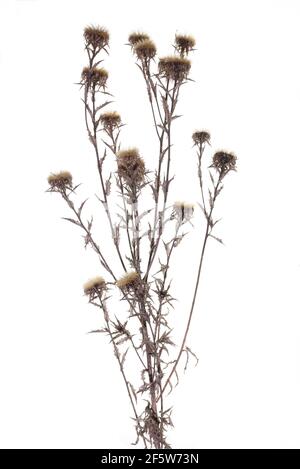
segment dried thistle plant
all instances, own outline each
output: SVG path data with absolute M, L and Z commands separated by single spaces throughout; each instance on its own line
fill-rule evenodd
M 169 208 L 170 188 L 173 179 L 171 130 L 176 116 L 176 109 L 182 86 L 190 80 L 191 60 L 187 57 L 195 48 L 195 40 L 192 36 L 176 35 L 174 45 L 175 55 L 158 58 L 156 46 L 147 34 L 136 32 L 130 34 L 128 41 L 145 84 L 157 141 L 157 167 L 147 171 L 141 152 L 135 148 L 121 148 L 121 132 L 123 124 L 118 112 L 105 110 L 111 103 L 111 95 L 107 90 L 109 73 L 99 65 L 103 62 L 102 53 L 108 53 L 109 33 L 105 28 L 89 26 L 84 31 L 85 50 L 89 62 L 82 72 L 80 84 L 83 94 L 84 114 L 87 133 L 93 149 L 99 180 L 99 199 L 106 215 L 113 248 L 119 263 L 119 271 L 114 271 L 111 252 L 104 252 L 96 239 L 93 229 L 93 218 L 86 219 L 83 213 L 86 201 L 76 204 L 74 200 L 79 184 L 75 185 L 71 174 L 67 170 L 52 174 L 48 177 L 49 191 L 58 193 L 71 211 L 73 217 L 65 219 L 79 227 L 83 231 L 85 247 L 90 247 L 98 257 L 103 276 L 97 276 L 84 284 L 83 289 L 88 301 L 102 311 L 103 327 L 96 331 L 107 334 L 120 370 L 130 402 L 135 422 L 136 444 L 141 440 L 145 448 L 170 448 L 167 438 L 168 427 L 173 426 L 171 418 L 171 407 L 167 404 L 168 396 L 179 378 L 179 364 L 185 356 L 185 370 L 191 356 L 198 361 L 196 356 L 186 344 L 195 305 L 206 246 L 210 237 L 221 241 L 214 233 L 216 222 L 214 216 L 216 202 L 223 188 L 224 180 L 228 173 L 236 169 L 236 155 L 222 150 L 214 153 L 210 162 L 204 162 L 204 153 L 211 140 L 209 132 L 203 130 L 195 131 L 192 136 L 199 168 L 195 175 L 199 180 L 199 204 L 203 217 L 204 235 L 199 253 L 198 268 L 191 304 L 182 333 L 182 339 L 176 352 L 172 336 L 172 314 L 175 300 L 171 288 L 170 269 L 174 251 L 178 247 L 185 235 L 183 228 L 194 216 L 194 206 L 185 202 L 177 202 Z M 135 382 L 129 381 L 127 366 L 129 355 L 136 361 L 136 372 Z M 145 195 L 150 192 L 153 198 L 153 204 L 141 213 L 140 208 Z M 120 308 L 116 315 L 109 307 L 113 297 L 121 299 Z M 116 207 L 111 200 L 111 193 L 116 193 L 120 201 Z M 173 235 L 167 240 L 166 225 L 173 226 Z

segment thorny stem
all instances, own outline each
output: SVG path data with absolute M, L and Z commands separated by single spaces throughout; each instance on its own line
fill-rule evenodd
M 132 407 L 135 416 L 136 422 L 139 428 L 139 434 L 142 438 L 146 449 L 147 447 L 147 443 L 145 437 L 143 433 L 143 429 L 140 425 L 138 414 L 133 399 L 132 394 L 130 390 L 130 386 L 126 376 L 118 348 L 115 340 L 112 334 L 109 322 L 109 317 L 107 309 L 105 303 L 102 299 L 100 294 L 97 295 L 99 299 L 101 307 L 104 312 L 104 316 L 108 333 L 114 348 L 114 352 L 119 365 L 119 366 L 127 391 Z
M 163 190 L 164 193 L 163 208 L 161 212 L 160 227 L 156 241 L 154 244 L 154 239 L 158 221 L 158 212 L 159 194 L 161 183 L 161 171 L 164 152 L 161 152 L 159 163 L 157 182 L 157 201 L 153 229 L 153 237 L 151 241 L 151 248 L 148 263 L 147 271 L 145 279 L 149 275 L 151 267 L 154 261 L 159 245 L 162 233 L 163 232 L 164 220 L 169 190 L 169 186 L 171 181 L 169 178 L 171 158 L 171 126 L 178 98 L 181 83 L 174 82 L 173 89 L 169 91 L 169 80 L 167 80 L 165 100 L 165 104 L 166 108 L 165 113 L 165 120 L 163 126 L 167 135 L 167 166 Z M 170 98 L 170 107 L 168 104 L 168 98 Z
M 181 345 L 180 350 L 170 373 L 163 387 L 162 392 L 163 393 L 169 383 L 171 378 L 176 370 L 178 364 L 185 347 L 186 341 L 189 331 L 194 309 L 196 299 L 198 291 L 204 257 L 205 252 L 207 243 L 212 227 L 212 215 L 215 204 L 216 199 L 219 193 L 219 189 L 222 178 L 222 172 L 220 172 L 219 177 L 217 183 L 214 188 L 214 193 L 211 201 L 211 205 L 209 213 L 206 220 L 206 229 L 203 243 L 201 251 L 200 259 L 194 291 L 192 302 L 189 315 L 187 324 Z
M 126 227 L 126 231 L 128 243 L 129 248 L 131 256 L 131 259 L 134 259 L 134 255 L 133 248 L 130 236 L 129 227 L 129 217 L 128 210 L 127 210 L 123 184 L 122 180 L 120 176 L 117 176 L 117 181 L 119 188 L 120 188 L 124 214 L 126 218 L 124 219 Z M 116 136 L 115 136 L 113 131 L 110 132 L 106 131 L 106 133 L 110 139 L 111 143 L 111 145 L 107 145 L 107 144 L 108 143 L 104 142 L 108 147 L 115 157 L 117 158 L 118 144 L 118 139 L 120 132 L 120 130 Z
M 81 216 L 79 212 L 75 207 L 73 202 L 70 199 L 65 190 L 64 190 L 61 195 L 71 209 L 75 215 L 79 224 L 79 226 L 83 229 L 86 234 L 86 238 L 88 243 L 91 243 L 92 246 L 99 256 L 102 262 L 102 264 L 105 268 L 110 274 L 116 282 L 116 277 L 111 269 L 108 264 L 105 258 L 96 242 L 94 240 L 89 229 L 87 228 L 82 220 Z
M 119 246 L 118 241 L 115 236 L 115 231 L 113 225 L 109 207 L 108 202 L 107 193 L 103 178 L 102 167 L 103 162 L 105 158 L 106 152 L 101 160 L 98 147 L 97 132 L 97 128 L 99 123 L 96 116 L 97 112 L 96 105 L 96 91 L 95 86 L 92 86 L 90 93 L 91 93 L 92 109 L 90 109 L 88 101 L 88 97 L 89 89 L 87 83 L 85 86 L 84 102 L 85 108 L 85 121 L 88 134 L 91 142 L 94 148 L 97 162 L 97 166 L 103 197 L 104 199 L 105 211 L 107 215 L 114 243 L 117 253 L 123 268 L 125 272 L 127 271 Z M 96 57 L 97 53 L 93 53 L 92 55 L 88 54 L 89 56 L 90 68 L 92 68 Z M 92 123 L 92 133 L 88 121 L 88 115 L 89 113 Z M 103 103 L 98 109 L 99 110 L 106 106 L 107 103 Z

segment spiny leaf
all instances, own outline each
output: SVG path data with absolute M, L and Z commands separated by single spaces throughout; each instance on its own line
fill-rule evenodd
M 71 218 L 63 217 L 61 217 L 62 219 L 70 222 L 78 226 L 81 226 L 79 222 Z
M 80 215 L 81 217 L 81 213 L 84 206 L 88 199 L 88 198 L 82 202 L 78 210 L 79 217 Z

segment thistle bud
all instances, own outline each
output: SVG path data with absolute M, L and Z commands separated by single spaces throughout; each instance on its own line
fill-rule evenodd
M 72 189 L 72 176 L 70 172 L 66 171 L 60 171 L 62 172 L 55 173 L 51 173 L 48 177 L 48 182 L 50 186 L 50 190 L 55 191 L 61 191 L 67 189 Z
M 118 153 L 117 157 L 118 173 L 121 178 L 130 186 L 137 186 L 141 184 L 144 180 L 145 174 L 145 166 L 144 162 L 140 156 L 138 150 L 134 148 L 131 149 L 123 150 Z
M 129 35 L 128 40 L 130 44 L 132 47 L 136 45 L 139 42 L 145 41 L 150 39 L 148 35 L 144 33 L 140 32 L 134 32 Z
M 182 57 L 174 56 L 166 56 L 168 57 L 160 58 L 158 66 L 160 75 L 170 80 L 173 80 L 177 82 L 180 82 L 187 78 L 189 72 L 191 67 L 191 62 L 187 59 Z
M 103 48 L 107 46 L 109 42 L 109 34 L 107 30 L 101 27 L 97 26 L 89 26 L 84 29 L 84 38 L 87 46 L 89 46 L 95 49 L 99 49 Z
M 154 58 L 156 54 L 156 47 L 154 43 L 154 42 L 149 39 L 144 39 L 146 40 L 138 41 L 134 46 L 134 51 L 139 60 L 146 61 Z
M 106 83 L 108 78 L 108 72 L 103 68 L 91 67 L 93 68 L 87 67 L 85 67 L 82 72 L 81 79 L 81 83 L 86 85 L 88 89 L 93 88 L 105 88 Z
M 214 154 L 213 159 L 212 166 L 222 174 L 225 174 L 231 170 L 235 170 L 236 168 L 236 160 L 237 160 L 236 156 L 232 153 L 227 152 L 223 151 L 219 151 Z
M 119 127 L 121 123 L 121 117 L 118 113 L 114 111 L 115 112 L 107 112 L 100 115 L 100 121 L 103 127 L 107 132 L 111 133 L 114 129 Z
M 175 38 L 175 46 L 176 50 L 180 53 L 181 56 L 188 55 L 189 52 L 192 51 L 196 43 L 195 38 L 189 35 L 176 35 Z
M 197 144 L 203 145 L 202 144 L 206 143 L 210 144 L 210 137 L 211 139 L 209 132 L 205 131 L 195 131 L 192 136 L 192 138 L 194 142 L 197 146 Z

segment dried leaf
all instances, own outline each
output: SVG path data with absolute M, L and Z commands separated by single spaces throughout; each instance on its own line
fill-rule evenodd
M 78 226 L 81 226 L 79 222 L 73 219 L 65 217 L 61 217 L 62 219 L 70 222 Z

